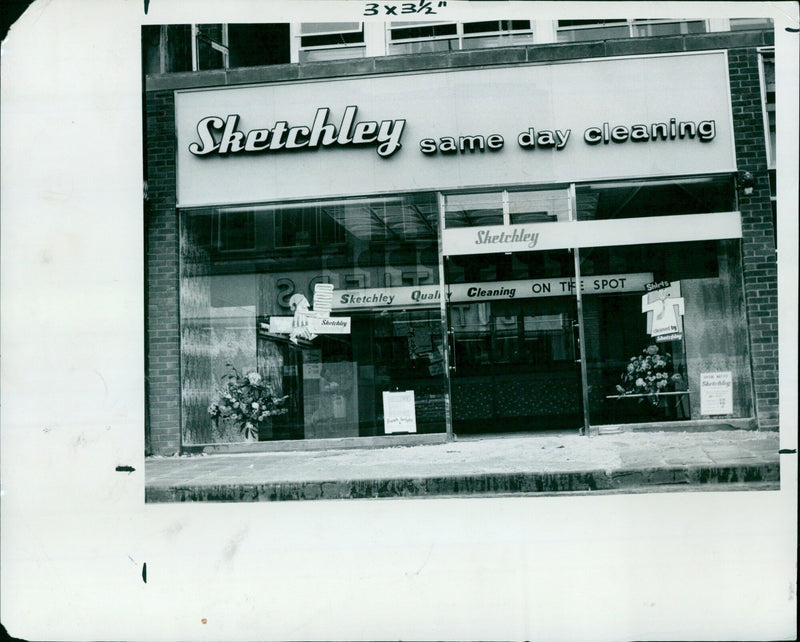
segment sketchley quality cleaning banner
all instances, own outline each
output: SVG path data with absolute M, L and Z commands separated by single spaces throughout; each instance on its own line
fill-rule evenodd
M 176 115 L 179 206 L 193 206 L 458 188 L 488 185 L 515 185 L 735 171 L 735 163 L 726 54 L 720 51 L 560 63 L 270 84 L 176 92 Z

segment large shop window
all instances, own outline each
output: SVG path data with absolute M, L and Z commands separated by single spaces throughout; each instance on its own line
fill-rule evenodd
M 594 425 L 638 422 L 749 418 L 753 415 L 746 320 L 743 296 L 739 240 L 721 240 L 580 249 L 580 268 L 584 286 L 583 307 L 590 421 Z M 648 291 L 634 293 L 594 292 L 594 281 L 607 274 L 625 275 L 646 274 Z
M 419 194 L 414 196 L 323 201 L 295 204 L 202 208 L 180 212 L 180 276 L 182 435 L 184 444 L 369 436 L 446 431 L 442 327 L 438 289 L 438 212 L 435 194 Z

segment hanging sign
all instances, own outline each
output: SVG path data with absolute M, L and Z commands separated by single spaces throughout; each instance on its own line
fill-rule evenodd
M 397 433 L 417 433 L 415 414 L 414 390 L 394 392 L 386 391 L 383 392 L 384 427 L 386 434 Z
M 289 301 L 290 308 L 295 314 L 291 317 L 270 317 L 268 323 L 261 323 L 260 327 L 263 333 L 277 336 L 288 335 L 288 340 L 296 344 L 300 341 L 310 342 L 320 334 L 349 334 L 351 330 L 351 317 L 329 317 L 332 301 L 333 285 L 318 282 L 315 286 L 314 298 L 314 309 L 312 310 L 306 297 L 301 294 L 294 294 Z
M 650 283 L 645 286 L 648 291 L 642 298 L 642 312 L 646 314 L 647 332 L 657 342 L 680 340 L 683 336 L 683 318 L 685 303 L 684 298 L 681 297 L 680 282 L 662 281 L 658 283 Z
M 455 284 L 448 285 L 446 295 L 450 303 L 475 302 L 502 299 L 527 298 L 574 295 L 575 291 L 575 280 L 568 278 L 551 278 L 477 283 Z M 337 290 L 333 292 L 332 309 L 337 310 L 388 308 L 430 307 L 439 305 L 442 296 L 440 284 L 389 288 L 381 288 L 350 290 Z M 582 277 L 580 281 L 582 294 L 600 294 L 634 292 L 641 292 L 653 278 L 652 273 L 628 273 Z
M 701 415 L 726 415 L 733 414 L 733 379 L 731 370 L 722 372 L 711 372 L 701 373 L 700 380 L 701 404 Z

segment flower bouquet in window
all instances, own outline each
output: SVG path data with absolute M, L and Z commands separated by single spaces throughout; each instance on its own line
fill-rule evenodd
M 285 403 L 288 395 L 280 397 L 275 395 L 271 386 L 263 381 L 259 373 L 254 371 L 245 374 L 241 373 L 232 364 L 227 364 L 230 372 L 222 377 L 224 384 L 218 390 L 218 400 L 209 405 L 208 412 L 217 425 L 220 418 L 228 418 L 236 425 L 246 439 L 257 439 L 259 428 L 266 426 L 272 416 L 287 413 Z
M 658 345 L 652 344 L 642 351 L 640 355 L 631 357 L 626 367 L 620 378 L 620 383 L 615 388 L 620 395 L 645 395 L 638 398 L 640 402 L 647 400 L 655 406 L 659 405 L 659 393 L 680 390 L 684 388 L 683 378 L 680 373 L 675 373 L 671 355 L 666 353 L 661 354 Z

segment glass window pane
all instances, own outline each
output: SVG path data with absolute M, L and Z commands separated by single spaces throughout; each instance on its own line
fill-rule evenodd
M 469 37 L 465 37 L 462 42 L 462 49 L 473 49 L 508 46 L 514 46 L 529 43 L 533 43 L 533 33 L 514 33 L 512 34 L 505 34 L 493 36 Z
M 343 22 L 337 23 L 302 23 L 300 29 L 302 35 L 310 35 L 331 34 L 351 32 L 361 32 L 361 22 Z
M 181 374 L 183 439 L 186 444 L 384 435 L 383 391 L 414 391 L 417 432 L 445 432 L 442 323 L 438 293 L 438 209 L 435 194 L 401 197 L 346 199 L 292 204 L 209 208 L 181 211 Z M 404 295 L 408 300 L 394 307 L 388 302 Z
M 570 205 L 569 192 L 566 188 L 559 190 L 546 190 L 509 192 L 509 212 L 511 224 L 534 223 L 565 221 L 570 220 Z
M 730 18 L 730 27 L 731 31 L 755 29 L 771 29 L 773 26 L 773 20 L 770 18 Z
M 288 64 L 290 60 L 290 39 L 289 24 L 228 24 L 229 42 L 229 67 L 244 67 L 277 64 Z
M 585 332 L 585 355 L 589 379 L 590 421 L 594 425 L 717 418 L 748 418 L 753 416 L 742 283 L 739 240 L 732 240 L 586 249 L 580 250 Z
M 503 225 L 503 199 L 502 192 L 459 194 L 445 196 L 445 226 L 449 228 L 478 226 L 483 225 Z
M 776 159 L 776 112 L 775 89 L 775 62 L 773 53 L 763 53 L 761 56 L 763 79 L 762 96 L 763 106 L 766 122 L 766 127 L 768 134 L 767 147 L 769 168 L 775 167 Z
M 143 72 L 145 75 L 162 73 L 161 64 L 161 47 L 162 27 L 155 25 L 142 25 L 142 64 Z
M 299 62 L 308 62 L 360 58 L 365 56 L 366 51 L 365 47 L 337 47 L 333 48 L 309 49 L 299 51 Z
M 432 39 L 430 40 L 423 40 L 404 42 L 391 42 L 389 48 L 390 54 L 397 55 L 403 54 L 428 53 L 442 51 L 458 50 L 458 39 Z
M 223 24 L 204 24 L 202 25 L 197 25 L 197 66 L 198 70 L 202 70 L 221 69 L 225 67 L 225 63 L 223 50 Z
M 456 23 L 407 23 L 407 26 L 397 28 L 393 22 L 390 31 L 390 36 L 392 41 L 423 38 L 434 38 L 452 36 L 457 34 L 457 27 Z
M 603 20 L 558 20 L 557 42 L 569 42 L 618 38 L 625 38 L 630 36 L 630 29 L 626 19 L 607 19 Z
M 634 20 L 633 29 L 633 35 L 639 37 L 657 36 L 674 35 L 696 33 L 703 33 L 707 30 L 705 21 L 664 21 L 642 20 Z
M 642 183 L 612 183 L 576 186 L 577 218 L 582 221 L 589 220 L 613 219 L 733 211 L 735 200 L 734 185 L 730 176 L 694 179 L 654 181 Z
M 183 72 L 192 70 L 191 25 L 168 25 L 166 28 L 166 45 L 167 51 L 166 72 Z

